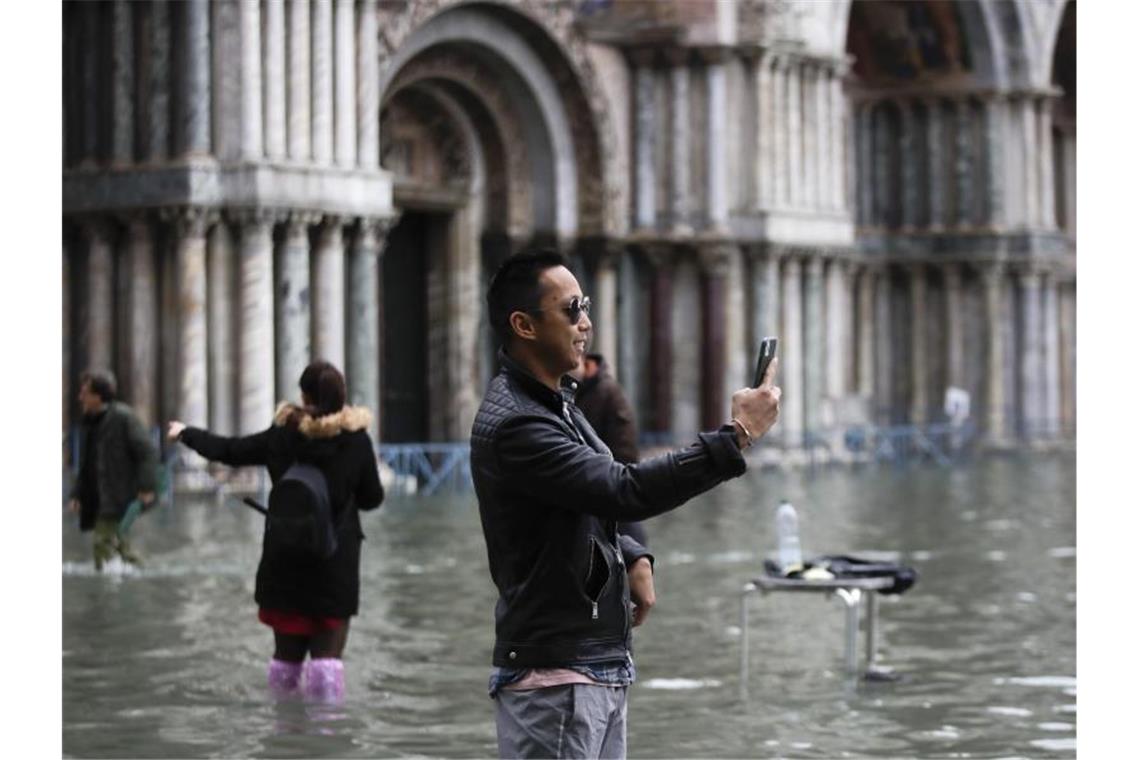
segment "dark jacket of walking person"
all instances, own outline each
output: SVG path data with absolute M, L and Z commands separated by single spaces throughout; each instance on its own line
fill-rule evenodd
M 615 461 L 625 464 L 636 464 L 640 458 L 637 443 L 637 428 L 633 410 L 621 386 L 613 376 L 603 356 L 596 353 L 586 354 L 582 364 L 582 375 L 575 394 L 575 403 L 598 435 L 610 450 Z M 648 547 L 648 537 L 644 525 L 639 522 L 620 522 L 618 528 L 619 532 L 629 535 L 641 544 Z
M 732 396 L 732 423 L 702 434 L 689 446 L 631 466 L 617 462 L 572 400 L 574 383 L 565 375 L 579 365 L 590 331 L 589 302 L 558 252 L 535 251 L 509 257 L 497 271 L 487 295 L 491 324 L 501 342 L 499 373 L 490 382 L 471 430 L 471 466 L 492 578 L 499 592 L 489 693 L 495 700 L 499 755 L 503 757 L 625 757 L 627 691 L 635 676 L 630 649 L 631 628 L 644 622 L 653 603 L 652 558 L 635 540 L 616 531 L 616 523 L 660 515 L 746 470 L 741 450 L 776 421 L 780 391 L 771 385 L 774 367 L 759 389 L 742 389 Z
M 374 449 L 368 430 L 372 414 L 363 407 L 345 406 L 346 390 L 342 374 L 328 362 L 313 362 L 301 376 L 303 406 L 281 403 L 268 430 L 242 437 L 225 437 L 172 421 L 170 435 L 208 459 L 232 466 L 265 465 L 273 484 L 296 462 L 316 465 L 326 479 L 338 539 L 336 551 L 327 559 L 299 557 L 265 539 L 256 577 L 255 594 L 260 620 L 275 630 L 275 657 L 270 666 L 270 682 L 276 694 L 288 693 L 299 687 L 300 667 L 307 653 L 312 657 L 305 688 L 313 697 L 337 699 L 343 696 L 343 668 L 339 662 L 347 639 L 348 619 L 358 613 L 360 576 L 360 548 L 364 536 L 358 511 L 376 509 L 384 499 Z
M 131 502 L 137 498 L 146 505 L 152 503 L 157 484 L 159 462 L 157 449 L 143 424 L 128 405 L 115 400 L 116 386 L 113 375 L 107 372 L 85 372 L 80 379 L 79 401 L 82 412 L 79 473 L 71 489 L 69 507 L 79 513 L 80 531 L 95 530 L 94 554 L 97 570 L 117 552 L 127 562 L 138 564 L 138 557 L 131 550 L 125 536 L 118 533 L 119 523 Z

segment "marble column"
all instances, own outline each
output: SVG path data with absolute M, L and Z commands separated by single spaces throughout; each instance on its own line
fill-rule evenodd
M 825 352 L 826 376 L 826 397 L 832 400 L 832 406 L 845 395 L 845 371 L 849 342 L 844 340 L 844 328 L 851 319 L 845 292 L 847 262 L 834 258 L 827 264 L 826 281 L 826 348 Z M 824 420 L 825 424 L 829 424 L 835 420 Z
M 873 151 L 872 155 L 873 177 L 873 199 L 872 203 L 874 226 L 888 228 L 894 224 L 899 196 L 895 193 L 899 190 L 891 174 L 891 154 L 895 149 L 895 140 L 891 133 L 888 115 L 889 103 L 884 103 L 877 108 L 873 120 Z
M 858 311 L 859 317 L 856 325 L 857 329 L 858 362 L 856 372 L 856 384 L 859 395 L 870 401 L 874 399 L 875 385 L 874 338 L 875 312 L 876 273 L 871 267 L 864 267 L 859 277 Z
M 78 5 L 77 11 L 80 15 L 80 39 L 77 52 L 80 61 L 78 74 L 82 93 L 87 93 L 86 97 L 79 96 L 82 126 L 80 159 L 83 165 L 92 166 L 96 164 L 99 141 L 99 72 L 99 21 L 98 14 L 101 9 L 95 2 Z
M 911 360 L 911 389 L 910 420 L 913 425 L 924 425 L 928 420 L 928 408 L 929 404 L 928 389 L 929 380 L 927 371 L 926 352 L 926 267 L 920 263 L 909 268 L 909 286 L 911 302 L 910 346 Z
M 112 12 L 113 38 L 112 107 L 113 111 L 112 164 L 119 166 L 130 164 L 134 159 L 135 119 L 135 62 L 133 4 L 123 0 L 115 0 Z
M 380 429 L 380 330 L 380 261 L 383 250 L 383 239 L 390 225 L 388 220 L 363 219 L 353 229 L 349 266 L 350 300 L 346 373 L 350 403 L 366 407 L 373 412 L 373 424 L 370 430 L 374 442 L 379 441 Z
M 297 384 L 301 374 L 313 355 L 311 348 L 311 303 L 309 226 L 320 222 L 320 215 L 314 212 L 294 211 L 285 220 L 283 236 L 276 261 L 275 273 L 276 383 L 276 399 L 281 400 L 296 400 L 298 396 Z
M 698 252 L 701 274 L 701 299 L 702 337 L 700 346 L 701 366 L 701 430 L 713 430 L 723 424 L 727 408 L 724 402 L 724 383 L 726 363 L 726 326 L 725 311 L 726 279 L 731 251 L 726 245 L 716 243 L 701 247 Z
M 858 121 L 857 135 L 857 192 L 856 196 L 857 206 L 858 225 L 862 227 L 871 227 L 875 225 L 874 204 L 874 116 L 875 104 L 871 102 L 864 102 L 858 105 L 857 117 Z
M 154 238 L 149 220 L 144 215 L 132 215 L 126 222 L 126 257 L 129 270 L 129 308 L 130 342 L 127 360 L 127 379 L 131 392 L 130 404 L 148 428 L 158 423 L 157 385 L 157 312 Z
M 986 217 L 988 226 L 994 229 L 1000 229 L 1005 226 L 1006 216 L 1003 196 L 1006 176 L 1006 154 L 1004 140 L 1006 129 L 1006 103 L 999 95 L 992 95 L 984 102 L 986 154 L 984 164 L 984 190 L 986 197 Z
M 252 210 L 238 213 L 236 218 L 240 226 L 239 279 L 239 321 L 238 344 L 239 368 L 239 400 L 238 433 L 244 435 L 262 430 L 270 423 L 274 408 L 275 370 L 273 356 L 274 335 L 272 230 L 274 218 L 270 212 L 263 210 Z
M 780 423 L 785 446 L 798 448 L 803 444 L 804 414 L 806 401 L 804 383 L 804 348 L 802 315 L 802 265 L 800 260 L 793 255 L 784 259 L 782 274 L 782 289 L 780 298 L 782 309 L 782 334 L 779 348 L 780 362 L 779 374 L 782 390 Z
M 294 161 L 307 161 L 311 154 L 311 112 L 310 105 L 311 91 L 310 82 L 311 73 L 310 0 L 288 0 L 288 93 L 287 100 L 288 116 L 287 125 L 289 158 Z M 377 108 L 377 122 L 379 118 Z
M 771 336 L 779 337 L 779 298 L 780 282 L 779 263 L 773 251 L 766 244 L 759 244 L 748 247 L 751 258 L 750 284 L 751 288 L 751 341 L 753 360 L 763 338 Z
M 941 230 L 946 223 L 946 214 L 944 188 L 945 184 L 945 164 L 942 101 L 935 98 L 925 100 L 927 115 L 927 137 L 926 141 L 928 190 L 927 194 L 928 226 L 933 231 Z
M 1060 372 L 1060 342 L 1061 338 L 1059 306 L 1056 281 L 1053 273 L 1048 271 L 1043 274 L 1041 285 L 1043 293 L 1042 305 L 1044 329 L 1044 344 L 1042 354 L 1044 364 L 1043 375 L 1044 384 L 1042 421 L 1044 434 L 1052 439 L 1060 433 L 1061 405 Z
M 357 163 L 362 168 L 372 170 L 379 169 L 379 116 L 380 108 L 378 36 L 376 10 L 376 0 L 360 0 L 357 33 L 356 51 L 357 55 L 356 106 Z
M 237 296 L 235 292 L 236 276 L 236 255 L 231 227 L 224 220 L 220 220 L 209 229 L 207 240 L 207 256 L 208 284 L 207 288 L 208 366 L 209 425 L 211 430 L 223 435 L 232 435 L 236 429 L 235 391 L 237 386 L 236 349 L 238 324 L 236 318 Z
M 955 205 L 957 227 L 967 228 L 973 225 L 973 214 L 975 185 L 974 174 L 974 164 L 975 160 L 973 140 L 972 107 L 968 98 L 961 98 L 955 102 L 955 176 L 956 196 Z
M 1006 421 L 1004 373 L 1006 358 L 1006 351 L 1003 328 L 1004 316 L 1004 267 L 998 263 L 989 263 L 983 270 L 985 294 L 985 322 L 988 327 L 988 342 L 986 379 L 987 391 L 987 440 L 992 445 L 1002 445 L 1006 439 Z
M 313 256 L 312 274 L 312 342 L 314 357 L 328 361 L 340 368 L 344 368 L 345 350 L 345 310 L 344 275 L 345 259 L 344 244 L 340 217 L 328 216 L 320 228 Z
M 755 59 L 756 102 L 757 110 L 755 143 L 757 159 L 754 164 L 757 193 L 757 208 L 770 209 L 774 193 L 774 134 L 775 114 L 773 110 L 773 85 L 771 69 L 772 63 L 771 54 L 766 52 Z
M 209 424 L 208 415 L 207 290 L 206 247 L 205 233 L 208 221 L 204 210 L 196 208 L 184 208 L 170 215 L 174 233 L 175 260 L 177 269 L 178 317 L 178 400 L 176 412 L 180 420 L 191 426 L 204 427 Z
M 787 143 L 788 200 L 791 206 L 798 207 L 803 204 L 803 179 L 802 175 L 803 155 L 802 111 L 802 62 L 794 58 L 785 72 L 786 80 L 785 114 L 787 119 Z
M 616 262 L 621 250 L 613 243 L 607 241 L 602 243 L 602 248 L 597 255 L 595 271 L 595 284 L 597 311 L 597 317 L 593 319 L 596 351 L 604 356 L 614 372 L 617 373 L 617 311 Z
M 97 218 L 85 223 L 84 230 L 87 246 L 87 277 L 85 341 L 87 350 L 85 369 L 113 370 L 113 310 L 114 270 L 111 231 L 107 223 Z
M 891 424 L 894 420 L 894 401 L 893 362 L 891 296 L 891 273 L 889 267 L 885 266 L 875 276 L 874 313 L 875 399 L 875 408 L 873 418 L 880 423 Z
M 802 205 L 814 208 L 817 200 L 817 161 L 820 145 L 818 128 L 821 122 L 816 95 L 817 85 L 817 77 L 815 67 L 805 62 L 801 67 L 802 102 L 801 117 L 801 143 L 803 147 L 802 162 L 801 192 Z
M 1044 229 L 1053 230 L 1057 228 L 1055 202 L 1054 167 L 1052 126 L 1052 99 L 1047 96 L 1041 98 L 1036 105 L 1038 149 L 1039 179 L 1041 201 L 1040 218 Z
M 897 104 L 900 114 L 900 169 L 901 179 L 902 225 L 905 230 L 913 230 L 919 226 L 919 205 L 922 193 L 918 168 L 922 157 L 917 133 L 918 127 L 916 122 L 913 103 L 908 100 L 900 100 Z
M 672 390 L 671 431 L 675 439 L 687 438 L 703 428 L 703 422 L 705 369 L 703 360 L 706 352 L 704 329 L 706 321 L 703 317 L 705 296 L 698 250 L 680 248 L 676 250 L 672 271 L 672 293 L 670 329 L 671 354 L 673 365 L 670 375 Z
M 335 42 L 334 46 L 335 58 L 335 153 L 337 166 L 348 168 L 355 166 L 357 145 L 356 130 L 356 84 L 355 80 L 356 56 L 354 45 L 354 0 L 335 0 L 334 26 Z
M 1063 281 L 1057 285 L 1059 291 L 1058 295 L 1059 321 L 1058 329 L 1060 350 L 1059 361 L 1060 365 L 1059 378 L 1062 431 L 1066 436 L 1074 436 L 1076 431 L 1076 395 L 1075 382 L 1076 353 L 1075 326 L 1076 320 L 1075 283 Z
M 782 56 L 774 56 L 772 60 L 771 74 L 772 80 L 772 101 L 771 112 L 773 116 L 772 168 L 773 180 L 773 205 L 780 208 L 788 206 L 788 156 L 789 150 L 788 117 L 787 60 Z
M 830 207 L 831 186 L 834 163 L 841 159 L 832 154 L 833 142 L 831 138 L 832 120 L 830 113 L 829 77 L 831 73 L 823 63 L 817 66 L 813 89 L 814 101 L 815 151 L 813 151 L 815 172 L 813 182 L 815 189 L 813 200 L 815 208 L 823 210 Z
M 681 235 L 691 231 L 690 172 L 690 131 L 689 127 L 690 109 L 688 53 L 684 48 L 675 48 L 670 55 L 671 70 L 672 126 L 670 151 L 671 195 L 671 220 L 674 231 Z
M 727 137 L 727 87 L 724 54 L 719 51 L 705 53 L 707 92 L 706 133 L 704 142 L 706 151 L 706 179 L 707 217 L 708 227 L 717 231 L 727 230 L 729 210 L 728 197 L 728 179 L 726 163 Z
M 208 0 L 190 0 L 184 4 L 184 43 L 182 47 L 182 72 L 184 87 L 182 135 L 183 139 L 182 154 L 192 156 L 210 155 L 211 149 L 211 67 L 210 40 L 210 9 Z
M 947 384 L 959 388 L 966 388 L 963 359 L 964 345 L 963 306 L 961 265 L 957 263 L 947 263 L 942 269 L 945 290 L 947 361 Z
M 1020 306 L 1021 310 L 1019 371 L 1020 377 L 1022 434 L 1028 438 L 1037 438 L 1042 430 L 1044 398 L 1042 391 L 1042 335 L 1040 273 L 1027 268 L 1019 271 L 1017 277 L 1020 294 Z
M 313 12 L 311 20 L 312 39 L 311 61 L 312 65 L 312 156 L 315 163 L 322 166 L 331 165 L 334 153 L 334 98 L 333 94 L 334 82 L 332 0 L 313 0 Z
M 1065 220 L 1065 229 L 1068 234 L 1075 239 L 1077 233 L 1076 204 L 1076 135 L 1066 134 L 1062 144 L 1063 154 L 1062 166 L 1064 173 L 1063 195 Z
M 274 161 L 281 161 L 287 156 L 287 130 L 288 124 L 286 90 L 286 45 L 284 0 L 271 0 L 263 4 L 265 30 L 264 49 L 264 64 L 265 78 L 264 89 L 265 147 L 267 157 Z
M 847 196 L 846 189 L 848 182 L 845 174 L 850 163 L 845 149 L 847 145 L 847 123 L 848 103 L 842 87 L 842 73 L 836 69 L 831 75 L 829 85 L 830 95 L 831 152 L 829 164 L 830 168 L 831 196 L 830 208 L 844 211 L 847 207 Z
M 633 65 L 635 120 L 634 138 L 635 180 L 635 229 L 652 230 L 656 222 L 656 170 L 654 156 L 654 142 L 657 130 L 656 123 L 654 88 L 653 54 L 651 50 L 639 49 L 632 54 Z
M 171 48 L 171 27 L 168 3 L 150 3 L 150 54 L 147 63 L 149 99 L 147 111 L 149 117 L 147 127 L 146 158 L 152 161 L 164 160 L 169 154 L 170 132 L 169 113 Z
M 1038 228 L 1041 221 L 1041 197 L 1039 181 L 1038 162 L 1037 123 L 1034 96 L 1026 95 L 1017 101 L 1016 111 L 1019 118 L 1021 133 L 1023 180 L 1025 203 L 1025 224 L 1032 229 Z
M 822 428 L 822 404 L 825 386 L 825 369 L 824 346 L 825 335 L 824 288 L 824 262 L 821 255 L 816 254 L 809 258 L 805 265 L 804 290 L 803 343 L 804 347 L 804 413 L 806 430 L 816 435 Z
M 241 131 L 241 156 L 246 159 L 261 159 L 263 152 L 262 87 L 260 8 L 258 0 L 241 0 L 239 23 L 241 46 L 241 61 L 240 72 L 241 86 L 240 109 L 242 117 Z
M 658 432 L 671 432 L 673 427 L 672 406 L 673 353 L 672 349 L 673 251 L 664 246 L 656 246 L 645 251 L 653 268 L 650 298 L 650 363 L 652 380 L 649 384 L 652 411 L 652 429 Z

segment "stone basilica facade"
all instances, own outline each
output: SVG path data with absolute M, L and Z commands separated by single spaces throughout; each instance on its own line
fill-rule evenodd
M 64 426 L 74 423 L 75 374 L 87 367 L 112 367 L 125 397 L 151 425 L 173 417 L 226 432 L 252 432 L 268 425 L 277 399 L 296 398 L 299 372 L 313 356 L 345 367 L 352 401 L 374 408 L 381 441 L 464 440 L 495 359 L 482 296 L 490 273 L 504 256 L 537 238 L 565 251 L 594 303 L 595 349 L 607 356 L 634 403 L 642 431 L 677 437 L 724 422 L 731 392 L 748 382 L 760 336 L 779 335 L 784 408 L 774 436 L 793 449 L 805 435 L 854 423 L 937 423 L 947 386 L 970 392 L 972 417 L 993 446 L 1068 439 L 1075 432 L 1075 3 L 1071 0 L 627 0 L 194 0 L 171 2 L 64 2 L 63 13 L 63 156 Z

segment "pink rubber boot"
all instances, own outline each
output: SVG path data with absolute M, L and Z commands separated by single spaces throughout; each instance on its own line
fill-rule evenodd
M 270 690 L 273 696 L 278 699 L 289 697 L 297 694 L 302 672 L 302 662 L 290 662 L 273 658 L 269 663 L 267 679 Z
M 304 685 L 305 697 L 310 700 L 322 702 L 338 703 L 344 700 L 345 684 L 343 662 L 337 658 L 314 658 L 306 663 Z

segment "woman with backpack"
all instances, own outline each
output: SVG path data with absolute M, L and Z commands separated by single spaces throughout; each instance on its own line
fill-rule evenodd
M 344 695 L 343 651 L 346 643 L 350 617 L 358 612 L 360 547 L 363 536 L 358 511 L 376 509 L 384 499 L 373 444 L 367 431 L 372 415 L 366 408 L 346 406 L 346 385 L 342 372 L 326 361 L 314 361 L 303 372 L 300 379 L 302 406 L 282 402 L 269 429 L 249 436 L 225 437 L 175 421 L 169 422 L 168 435 L 208 459 L 232 466 L 260 465 L 267 467 L 273 486 L 255 589 L 259 620 L 273 629 L 275 646 L 268 670 L 269 689 L 278 697 L 303 691 L 306 698 L 338 702 Z M 335 542 L 317 550 L 299 546 L 287 528 L 300 520 L 332 530 Z M 314 505 L 324 501 L 325 513 L 304 514 L 308 503 L 299 494 L 297 472 L 306 476 L 304 488 L 310 487 L 317 471 Z M 290 513 L 283 522 L 279 517 L 286 510 Z

